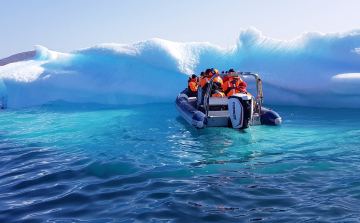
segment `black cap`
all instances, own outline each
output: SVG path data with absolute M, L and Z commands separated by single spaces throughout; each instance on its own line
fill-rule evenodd
M 192 79 L 196 79 L 198 77 L 194 74 L 192 74 Z
M 201 72 L 200 76 L 204 76 L 205 73 L 203 72 Z
M 229 72 L 235 72 L 234 69 L 230 69 Z

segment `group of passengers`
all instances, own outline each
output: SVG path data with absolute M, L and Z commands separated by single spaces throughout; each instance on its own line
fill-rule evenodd
M 246 93 L 246 89 L 247 85 L 239 76 L 235 75 L 237 73 L 233 70 L 235 69 L 231 69 L 226 72 L 222 72 L 221 76 L 217 76 L 213 81 L 211 92 L 211 97 L 228 97 L 234 94 L 242 92 Z M 201 87 L 204 92 L 207 88 L 210 81 L 214 75 L 219 74 L 219 70 L 211 68 L 206 70 L 205 72 L 201 72 L 200 79 L 194 74 L 189 78 L 188 83 L 188 92 L 189 97 L 196 97 L 197 93 L 198 87 Z

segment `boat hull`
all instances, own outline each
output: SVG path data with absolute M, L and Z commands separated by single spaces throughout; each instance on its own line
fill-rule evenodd
M 190 126 L 196 129 L 201 129 L 207 127 L 229 127 L 241 129 L 245 129 L 250 126 L 259 125 L 280 125 L 282 121 L 278 113 L 269 108 L 261 107 L 261 112 L 259 108 L 255 109 L 251 97 L 245 94 L 236 94 L 228 98 L 210 98 L 209 102 L 209 110 L 207 114 L 197 108 L 197 101 L 196 97 L 189 97 L 187 94 L 187 89 L 186 89 L 179 94 L 175 101 L 175 107 L 179 113 Z M 226 105 L 226 109 L 210 109 L 213 107 L 221 107 Z
M 207 123 L 207 119 L 204 113 L 203 113 L 195 108 L 196 100 L 195 98 L 189 98 L 185 93 L 181 93 L 176 99 L 175 104 L 175 106 L 180 115 L 193 127 L 197 129 L 201 129 L 205 127 Z
M 270 108 L 262 107 L 261 110 L 260 114 L 260 118 L 261 124 L 266 125 L 281 125 L 282 121 L 282 120 L 279 114 L 271 109 Z

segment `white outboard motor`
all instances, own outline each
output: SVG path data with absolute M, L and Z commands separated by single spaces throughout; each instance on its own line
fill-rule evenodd
M 231 95 L 228 99 L 228 106 L 229 114 L 232 125 L 233 128 L 240 129 L 244 129 L 249 127 L 249 124 L 252 117 L 253 111 L 253 100 L 251 96 L 244 93 L 236 93 L 238 94 Z

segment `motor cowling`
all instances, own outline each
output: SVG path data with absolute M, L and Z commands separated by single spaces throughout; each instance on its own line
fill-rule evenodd
M 252 97 L 251 96 L 244 93 L 236 93 L 238 94 L 231 95 L 228 99 L 228 106 L 229 114 L 231 122 L 233 128 L 242 129 L 248 128 L 249 126 L 249 122 L 250 122 L 253 111 L 252 101 Z

